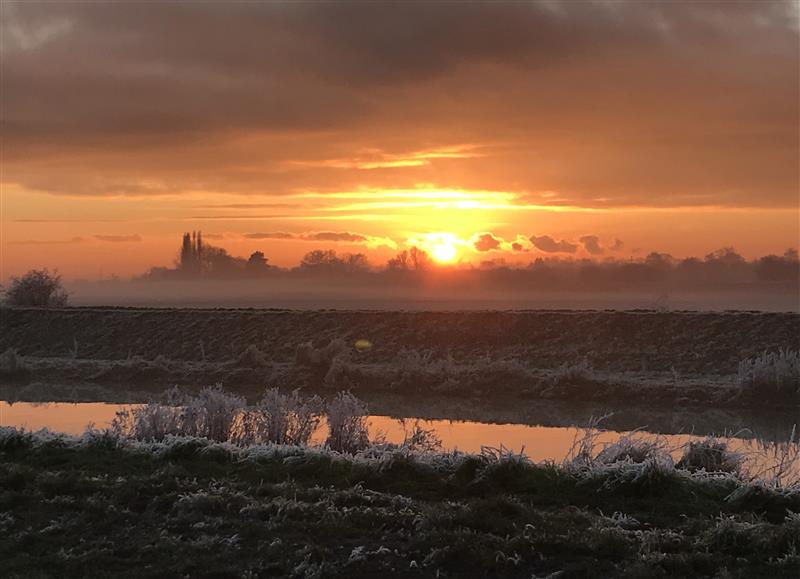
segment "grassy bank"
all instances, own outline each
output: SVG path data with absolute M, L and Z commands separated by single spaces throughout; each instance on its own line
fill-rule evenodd
M 115 576 L 294 577 L 376 576 L 639 577 L 715 576 L 720 577 L 795 577 L 799 564 L 800 491 L 744 482 L 728 474 L 691 473 L 656 460 L 614 462 L 606 465 L 536 465 L 519 456 L 494 451 L 477 456 L 413 452 L 407 449 L 371 447 L 353 456 L 326 450 L 284 446 L 241 447 L 189 437 L 167 437 L 163 442 L 137 442 L 97 432 L 73 438 L 0 429 L 0 553 L 5 577 Z

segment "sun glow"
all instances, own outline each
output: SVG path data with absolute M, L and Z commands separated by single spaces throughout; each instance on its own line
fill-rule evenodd
M 446 264 L 455 262 L 460 254 L 460 246 L 465 245 L 465 242 L 452 233 L 439 233 L 430 233 L 417 237 L 410 238 L 407 243 L 426 251 L 437 263 Z
M 431 247 L 431 256 L 437 261 L 444 263 L 450 263 L 456 258 L 457 254 L 456 247 L 450 243 L 445 242 L 443 243 L 439 243 Z

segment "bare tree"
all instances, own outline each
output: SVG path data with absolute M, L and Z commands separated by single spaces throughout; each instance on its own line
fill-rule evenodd
M 62 307 L 68 304 L 68 294 L 61 283 L 61 277 L 57 272 L 51 273 L 46 269 L 32 270 L 21 277 L 12 278 L 10 286 L 5 293 L 5 303 L 10 306 L 23 307 Z

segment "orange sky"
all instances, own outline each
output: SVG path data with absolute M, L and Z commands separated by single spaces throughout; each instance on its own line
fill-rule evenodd
M 376 265 L 410 244 L 429 246 L 446 233 L 458 260 L 476 262 L 500 257 L 524 264 L 538 256 L 629 257 L 652 251 L 699 256 L 730 245 L 749 258 L 799 245 L 798 16 L 796 4 L 785 2 L 612 3 L 599 1 L 463 4 L 165 3 L 3 3 L 2 198 L 0 280 L 34 267 L 58 268 L 68 278 L 139 274 L 153 265 L 171 265 L 182 231 L 202 229 L 208 241 L 241 256 L 259 248 L 277 265 L 292 265 L 315 247 L 366 253 Z

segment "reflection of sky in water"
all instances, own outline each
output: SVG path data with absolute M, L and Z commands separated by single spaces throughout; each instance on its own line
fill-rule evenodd
M 518 452 L 522 449 L 530 459 L 538 462 L 547 460 L 560 461 L 567 455 L 576 438 L 583 432 L 575 427 L 550 427 L 519 424 L 498 424 L 469 421 L 437 420 L 419 420 L 420 427 L 433 429 L 441 440 L 444 450 L 456 449 L 467 452 L 479 452 L 482 446 L 503 447 Z M 103 428 L 109 425 L 118 411 L 132 406 L 99 402 L 85 403 L 39 403 L 19 402 L 12 404 L 0 401 L 0 425 L 22 427 L 28 430 L 47 428 L 52 431 L 80 435 L 86 428 L 87 424 L 93 423 L 96 428 Z M 369 418 L 371 439 L 382 434 L 388 442 L 402 442 L 404 435 L 403 424 L 395 418 L 374 415 Z M 728 438 L 732 450 L 744 453 L 752 465 L 762 464 L 769 459 L 768 452 L 758 439 L 750 440 Z M 692 440 L 703 438 L 686 434 L 658 435 L 671 448 L 676 459 L 680 456 L 682 446 Z M 608 431 L 599 434 L 597 442 L 601 444 L 613 442 L 623 433 Z M 320 443 L 325 439 L 325 423 L 315 435 L 312 442 Z M 416 422 L 412 419 L 406 419 L 406 428 L 410 431 Z M 638 431 L 636 436 L 647 436 L 646 431 Z

